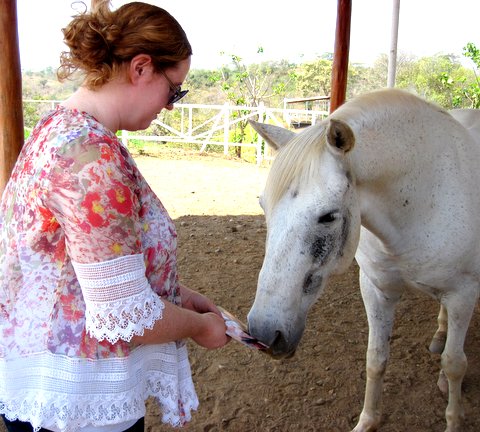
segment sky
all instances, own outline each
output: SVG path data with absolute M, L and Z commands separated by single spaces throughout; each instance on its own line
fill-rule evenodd
M 193 47 L 192 68 L 201 69 L 215 69 L 229 61 L 229 54 L 239 55 L 245 63 L 285 59 L 299 63 L 315 59 L 325 53 L 333 53 L 334 49 L 337 4 L 337 0 L 235 0 L 146 0 L 169 11 L 182 25 Z M 480 31 L 478 24 L 480 17 L 480 0 L 400 0 L 400 10 L 397 52 L 420 57 L 438 54 L 456 54 L 467 67 L 474 64 L 462 56 L 463 48 L 470 41 L 480 48 Z M 23 70 L 40 70 L 50 66 L 57 67 L 60 52 L 64 50 L 61 30 L 76 12 L 72 7 L 73 0 L 17 0 L 18 27 L 21 65 Z M 352 0 L 351 35 L 349 61 L 371 65 L 379 55 L 390 53 L 393 0 Z M 123 0 L 111 0 L 114 8 L 129 1 Z M 263 54 L 257 54 L 259 46 L 263 48 Z

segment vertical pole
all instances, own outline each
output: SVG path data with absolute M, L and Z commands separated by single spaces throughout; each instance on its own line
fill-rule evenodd
M 0 194 L 2 194 L 24 142 L 23 121 L 22 90 L 20 60 L 18 38 L 16 0 L 0 0 L 0 53 L 2 53 L 0 57 Z
M 392 22 L 391 35 L 391 45 L 389 54 L 388 69 L 387 87 L 392 88 L 395 86 L 396 73 L 397 61 L 397 50 L 398 36 L 399 18 L 400 0 L 393 0 Z
M 334 55 L 332 74 L 330 109 L 330 113 L 332 112 L 345 102 L 348 70 L 350 36 L 352 0 L 338 0 L 337 7 L 337 16 L 335 40 Z
M 227 155 L 228 153 L 229 141 L 230 123 L 229 118 L 230 114 L 229 105 L 230 104 L 226 103 L 224 105 L 224 154 Z
M 265 155 L 263 154 L 262 153 L 262 146 L 263 140 L 259 134 L 258 135 L 256 147 L 256 159 L 257 165 L 260 165 Z M 257 121 L 262 123 L 264 122 L 265 114 L 265 106 L 263 100 L 259 105 L 258 113 L 258 117 Z M 285 107 L 285 102 L 284 105 Z

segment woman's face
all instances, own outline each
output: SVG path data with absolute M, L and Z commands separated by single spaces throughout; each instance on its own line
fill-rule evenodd
M 173 104 L 168 104 L 179 85 L 181 86 L 187 75 L 190 68 L 191 59 L 188 58 L 178 63 L 175 67 L 166 69 L 159 72 L 152 72 L 146 76 L 143 82 L 137 88 L 135 92 L 135 108 L 131 105 L 128 110 L 130 118 L 125 119 L 125 125 L 122 129 L 131 130 L 142 130 L 147 128 L 163 109 L 173 110 Z
M 156 73 L 157 79 L 159 78 L 164 91 L 164 93 L 166 89 L 166 94 L 162 101 L 162 109 L 165 108 L 169 110 L 173 109 L 173 104 L 168 103 L 172 97 L 182 84 L 186 77 L 190 68 L 191 61 L 190 57 L 180 62 L 179 62 L 175 68 L 169 68 L 159 72 L 161 73 Z

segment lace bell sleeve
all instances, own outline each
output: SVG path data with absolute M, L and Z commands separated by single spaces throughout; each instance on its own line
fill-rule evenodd
M 112 343 L 122 340 L 128 341 L 135 335 L 142 335 L 145 328 L 152 329 L 155 321 L 162 318 L 163 302 L 152 289 L 147 279 L 144 257 L 142 250 L 141 193 L 133 163 L 123 149 L 108 142 L 97 142 L 91 139 L 86 143 L 79 144 L 71 151 L 65 151 L 49 175 L 47 204 L 65 233 L 65 248 L 75 271 L 85 302 L 86 328 L 90 335 L 101 341 L 105 339 Z
M 86 306 L 86 327 L 89 334 L 99 340 L 107 339 L 110 343 L 115 343 L 120 339 L 128 341 L 135 335 L 142 335 L 145 328 L 152 329 L 156 320 L 161 319 L 162 312 L 164 305 L 158 296 L 151 289 L 145 276 L 145 268 L 143 255 L 136 254 L 97 263 L 86 264 L 72 262 L 83 293 Z

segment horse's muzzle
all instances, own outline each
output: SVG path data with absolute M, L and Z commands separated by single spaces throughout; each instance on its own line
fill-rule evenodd
M 297 348 L 291 348 L 283 335 L 280 331 L 275 331 L 275 337 L 273 341 L 270 345 L 268 349 L 264 351 L 268 355 L 275 359 L 287 359 L 293 357 Z

